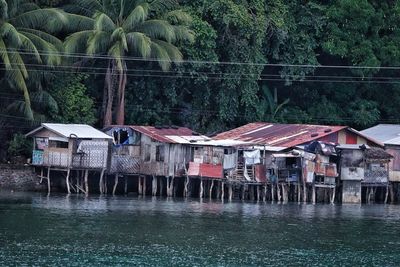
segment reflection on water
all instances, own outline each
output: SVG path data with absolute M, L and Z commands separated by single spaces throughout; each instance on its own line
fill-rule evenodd
M 10 194 L 0 193 L 0 263 L 7 265 L 66 265 L 70 266 L 93 265 L 177 265 L 181 266 L 226 265 L 316 265 L 382 265 L 400 266 L 400 221 L 400 207 L 392 205 L 313 205 L 257 203 L 203 201 L 166 198 L 114 197 L 92 197 L 56 195 L 48 197 L 40 194 Z

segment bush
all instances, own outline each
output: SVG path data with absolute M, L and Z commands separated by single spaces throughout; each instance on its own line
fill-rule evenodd
M 27 158 L 31 157 L 32 149 L 32 141 L 28 140 L 23 134 L 19 133 L 13 135 L 13 137 L 9 143 L 7 151 L 8 152 L 8 156 L 11 157 L 23 156 Z

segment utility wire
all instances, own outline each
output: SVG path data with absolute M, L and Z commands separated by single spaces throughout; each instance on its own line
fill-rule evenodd
M 107 55 L 96 54 L 90 55 L 84 53 L 58 52 L 51 52 L 40 50 L 37 51 L 42 55 L 49 56 L 72 57 L 77 58 L 100 59 L 118 59 L 128 61 L 160 62 L 173 62 L 179 64 L 189 63 L 196 64 L 205 64 L 228 65 L 240 65 L 257 66 L 284 67 L 288 67 L 311 68 L 332 68 L 355 69 L 378 69 L 395 70 L 399 70 L 400 66 L 360 66 L 338 65 L 326 65 L 304 64 L 297 64 L 275 63 L 263 63 L 245 62 L 223 61 L 208 61 L 186 60 L 175 61 L 151 58 L 134 57 L 130 56 L 114 57 Z M 26 52 L 26 50 L 20 49 L 15 49 L 11 51 L 10 50 L 0 49 L 0 52 L 15 53 L 26 55 L 36 55 L 36 53 L 30 52 Z

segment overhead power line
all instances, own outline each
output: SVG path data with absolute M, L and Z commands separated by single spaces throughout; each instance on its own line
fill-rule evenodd
M 241 62 L 227 61 L 210 61 L 188 60 L 183 60 L 177 61 L 167 60 L 152 58 L 147 58 L 128 56 L 116 57 L 118 58 L 127 61 L 158 62 L 174 62 L 180 64 L 185 64 L 189 63 L 194 64 L 204 64 L 227 65 L 237 65 L 258 66 L 263 67 L 267 66 L 274 67 L 288 67 L 311 68 L 327 68 L 350 69 L 378 69 L 395 70 L 399 70 L 400 66 L 360 66 L 338 65 L 327 65 L 305 64 L 272 63 Z M 46 56 L 50 56 L 71 57 L 76 58 L 99 59 L 114 59 L 116 58 L 108 55 L 104 55 L 98 54 L 88 55 L 84 53 L 56 52 L 51 52 L 39 50 L 40 54 Z M 35 53 L 21 49 L 16 49 L 12 51 L 1 49 L 0 52 L 15 53 L 27 55 L 36 55 Z

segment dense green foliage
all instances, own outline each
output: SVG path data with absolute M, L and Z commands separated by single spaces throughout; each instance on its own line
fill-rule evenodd
M 185 125 L 206 133 L 224 130 L 252 121 L 266 121 L 300 123 L 345 124 L 360 129 L 379 123 L 400 123 L 398 103 L 400 99 L 399 70 L 390 66 L 400 66 L 400 1 L 352 0 L 319 1 L 249 0 L 182 0 L 178 3 L 174 0 L 123 1 L 105 0 L 65 1 L 61 0 L 23 1 L 4 1 L 0 2 L 0 51 L 4 67 L 0 74 L 2 78 L 1 97 L 2 135 L 16 130 L 23 131 L 42 120 L 65 122 L 88 122 L 102 127 L 107 106 L 125 108 L 125 124 L 170 124 Z M 34 42 L 35 47 L 14 37 L 16 33 L 9 25 L 13 25 L 20 34 L 30 33 L 29 38 L 35 34 L 45 41 Z M 27 105 L 31 100 L 34 120 L 29 112 L 18 113 L 6 106 L 15 101 Z M 20 57 L 24 64 L 8 63 L 6 56 L 8 50 L 19 52 L 26 49 L 31 52 Z M 12 20 L 12 17 L 29 10 L 35 13 L 27 13 L 24 20 Z M 67 54 L 61 58 L 49 57 L 49 50 Z M 117 96 L 107 103 L 110 87 Z M 122 116 L 118 108 L 110 115 L 115 118 Z M 69 73 L 84 73 L 88 76 L 63 76 Z M 28 8 L 10 9 L 15 3 Z M 119 79 L 109 79 L 110 72 Z

